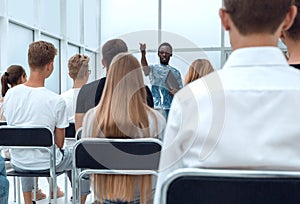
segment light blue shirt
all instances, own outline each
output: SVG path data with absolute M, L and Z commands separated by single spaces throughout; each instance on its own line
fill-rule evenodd
M 180 72 L 175 68 L 169 65 L 157 64 L 154 65 L 149 65 L 151 71 L 150 72 L 149 77 L 152 87 L 151 89 L 154 101 L 154 108 L 160 108 L 164 110 L 168 110 L 169 109 L 173 99 L 173 97 L 166 86 L 165 80 L 170 70 L 173 74 L 177 80 L 179 85 L 179 89 L 183 87 L 183 85 Z

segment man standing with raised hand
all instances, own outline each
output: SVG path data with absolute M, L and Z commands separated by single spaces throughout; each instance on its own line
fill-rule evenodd
M 154 103 L 154 108 L 160 109 L 164 110 L 166 118 L 168 115 L 169 111 L 173 98 L 174 94 L 183 86 L 181 75 L 179 71 L 175 68 L 169 65 L 170 58 L 172 57 L 173 49 L 169 43 L 165 42 L 160 45 L 158 49 L 158 56 L 160 60 L 160 64 L 148 65 L 146 57 L 146 44 L 140 43 L 141 58 L 141 62 L 145 76 L 149 76 L 151 85 L 152 85 L 151 89 L 153 97 Z M 167 80 L 169 74 L 172 74 L 175 82 L 177 86 L 168 87 Z

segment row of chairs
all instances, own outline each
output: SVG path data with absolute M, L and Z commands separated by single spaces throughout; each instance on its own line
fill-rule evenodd
M 219 203 L 256 204 L 262 203 L 267 204 L 288 203 L 292 204 L 300 202 L 300 173 L 297 171 L 266 171 L 244 170 L 198 169 L 180 169 L 170 174 L 163 185 L 161 191 L 160 204 L 166 204 L 189 203 L 204 203 L 215 204 Z M 123 174 L 140 175 L 151 174 L 156 175 L 158 166 L 161 148 L 161 142 L 155 139 L 98 139 L 83 139 L 76 142 L 74 147 L 73 156 L 73 198 L 74 203 L 79 203 L 81 186 L 79 181 L 85 175 L 96 174 Z M 44 176 L 53 178 L 49 189 L 53 188 L 56 193 L 56 180 L 57 176 L 63 173 L 55 171 L 55 148 L 48 148 L 54 144 L 54 136 L 49 128 L 0 126 L 0 146 L 12 148 L 40 148 L 47 149 L 51 163 L 50 170 L 46 175 L 36 174 L 28 174 L 32 177 L 39 177 Z M 18 171 L 12 176 L 23 176 Z M 54 204 L 57 201 L 54 194 Z
M 161 146 L 161 142 L 157 139 L 115 139 L 96 138 L 92 139 L 82 139 L 77 141 L 74 146 L 73 153 L 73 169 L 72 173 L 73 177 L 73 203 L 80 203 L 80 189 L 81 191 L 80 181 L 84 175 L 88 175 L 96 173 L 103 174 L 124 174 L 139 175 L 152 174 L 156 175 L 160 156 Z M 54 165 L 56 162 L 54 143 L 54 136 L 52 132 L 49 128 L 41 127 L 27 127 L 5 126 L 0 126 L 0 147 L 13 149 L 14 148 L 34 148 L 47 150 L 49 154 L 50 166 L 49 172 L 41 174 L 42 173 L 23 173 L 12 171 L 8 172 L 7 176 L 24 177 L 51 177 L 51 180 L 49 190 L 53 189 L 54 195 L 54 203 L 57 203 L 56 195 L 57 177 L 66 172 L 56 172 L 56 166 Z M 67 179 L 65 179 L 65 203 L 67 203 Z M 18 203 L 20 203 L 20 196 L 19 183 L 18 186 Z M 49 203 L 51 203 L 51 199 L 49 197 Z

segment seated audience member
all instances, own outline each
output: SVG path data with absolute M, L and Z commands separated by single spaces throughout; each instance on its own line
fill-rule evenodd
M 165 124 L 165 119 L 159 112 L 147 106 L 146 99 L 146 93 L 140 64 L 136 58 L 132 55 L 127 53 L 121 53 L 114 58 L 109 69 L 103 94 L 105 100 L 101 100 L 97 106 L 88 111 L 84 118 L 82 137 L 88 137 L 99 138 L 103 137 L 110 138 L 147 138 L 158 137 L 164 128 Z M 114 175 L 94 175 L 94 188 L 95 198 L 102 203 L 117 203 L 122 204 L 134 202 L 141 203 L 149 203 L 152 198 L 152 177 L 148 175 L 144 176 Z
M 196 59 L 196 60 L 192 62 L 191 66 L 189 68 L 185 78 L 185 85 L 186 85 L 191 82 L 204 76 L 214 71 L 214 70 L 210 62 L 206 59 Z
M 65 130 L 69 123 L 67 119 L 66 106 L 65 102 L 62 97 L 44 87 L 45 83 L 45 79 L 49 77 L 53 71 L 54 67 L 53 65 L 55 56 L 57 51 L 53 44 L 43 41 L 38 41 L 30 44 L 28 52 L 28 62 L 30 69 L 30 76 L 27 82 L 7 91 L 4 101 L 4 111 L 8 125 L 25 126 L 44 126 L 50 128 L 55 135 L 56 155 L 56 169 L 58 172 L 72 169 L 72 150 L 67 148 L 62 151 L 61 150 L 64 144 Z M 36 149 L 13 149 L 11 152 L 11 164 L 16 171 L 23 172 L 38 172 L 48 170 L 50 165 L 49 156 L 48 152 Z M 32 204 L 32 194 L 34 179 L 21 177 L 25 204 Z M 87 195 L 89 191 L 89 181 L 84 181 L 82 194 Z M 85 196 L 83 196 L 82 198 L 84 202 Z
M 1 121 L 5 121 L 6 120 L 3 113 L 3 105 L 4 97 L 7 91 L 11 88 L 19 84 L 26 82 L 27 78 L 26 73 L 23 67 L 19 65 L 10 65 L 12 66 L 8 67 L 6 72 L 2 75 L 1 79 L 2 91 L 1 90 L 2 97 L 0 100 L 0 119 Z
M 146 44 L 140 43 L 141 59 L 141 63 L 143 67 L 143 71 L 145 76 L 149 76 L 150 81 L 151 85 L 151 89 L 153 96 L 154 102 L 154 106 L 156 109 L 160 109 L 164 111 L 167 119 L 169 111 L 173 98 L 174 94 L 183 87 L 181 75 L 179 71 L 175 68 L 169 65 L 170 58 L 172 57 L 173 51 L 172 47 L 169 43 L 165 42 L 160 44 L 158 48 L 158 56 L 161 63 L 153 65 L 148 65 L 146 54 Z M 173 87 L 169 87 L 166 83 L 167 77 L 170 72 L 172 73 L 178 86 L 177 88 Z
M 6 177 L 6 172 L 4 159 L 0 156 L 0 203 L 3 204 L 8 204 L 9 187 L 9 182 L 7 178 Z
M 90 109 L 96 106 L 99 102 L 101 98 L 103 90 L 105 85 L 106 77 L 105 77 L 87 84 L 82 87 L 78 95 L 76 108 L 75 119 L 75 127 L 77 131 L 82 125 L 82 120 L 86 112 Z M 128 51 L 127 45 L 123 40 L 119 39 L 113 39 L 108 41 L 103 45 L 102 50 L 102 63 L 105 68 L 107 73 L 108 71 L 113 57 L 120 53 Z M 152 95 L 150 90 L 146 85 L 147 97 L 147 102 L 150 107 L 153 107 L 153 100 Z
M 299 11 L 300 7 L 300 2 L 299 0 L 295 0 L 294 3 L 297 8 L 298 8 L 298 12 L 296 16 L 292 26 L 287 30 L 282 32 L 281 37 L 282 42 L 286 45 L 288 53 L 288 63 L 292 66 L 298 69 L 300 69 L 300 15 Z
M 76 54 L 69 59 L 68 64 L 69 75 L 71 79 L 72 77 L 73 83 L 73 88 L 61 94 L 66 103 L 67 108 L 68 120 L 70 122 L 75 122 L 75 111 L 77 99 L 78 94 L 81 88 L 88 80 L 90 72 L 89 67 L 89 57 L 84 55 L 78 54 Z
M 281 51 L 277 46 L 279 37 L 282 31 L 286 30 L 290 27 L 298 9 L 292 5 L 293 0 L 253 0 L 249 1 L 241 0 L 224 0 L 224 7 L 219 12 L 223 26 L 229 33 L 233 52 L 229 57 L 223 68 L 208 75 L 186 86 L 175 95 L 172 105 L 164 137 L 155 203 L 159 203 L 161 185 L 169 173 L 179 168 L 191 167 L 214 168 L 300 170 L 300 149 L 297 141 L 300 140 L 300 127 L 298 123 L 300 119 L 300 108 L 299 104 L 300 98 L 300 72 L 289 66 Z

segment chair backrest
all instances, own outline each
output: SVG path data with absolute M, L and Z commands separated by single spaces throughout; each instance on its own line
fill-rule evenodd
M 52 132 L 49 128 L 43 127 L 34 127 L 12 126 L 7 126 L 3 125 L 5 126 L 0 126 L 0 146 L 25 146 L 23 147 L 30 146 L 49 147 L 53 145 L 54 143 L 54 138 Z
M 73 167 L 77 168 L 107 170 L 157 170 L 159 162 L 161 147 L 161 142 L 156 139 L 115 139 L 95 138 L 90 139 L 82 139 L 76 142 L 73 152 Z
M 7 122 L 5 121 L 0 121 L 0 126 L 7 125 Z
M 293 204 L 300 203 L 300 172 L 292 171 L 267 171 L 245 170 L 223 170 L 201 169 L 179 169 L 168 176 L 161 189 L 161 204 L 193 203 L 202 204 L 200 203 L 219 204 L 219 203 L 226 204 L 278 204 L 288 203 Z
M 69 125 L 66 129 L 65 127 L 65 137 L 68 138 L 75 138 L 76 132 L 75 128 L 75 124 L 73 123 L 69 123 Z

